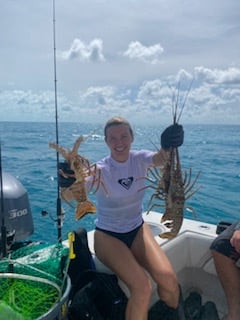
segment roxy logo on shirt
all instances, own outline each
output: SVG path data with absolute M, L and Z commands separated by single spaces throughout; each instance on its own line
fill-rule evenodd
M 118 182 L 121 186 L 128 190 L 131 186 L 133 182 L 134 178 L 133 177 L 129 177 L 127 178 L 119 179 Z

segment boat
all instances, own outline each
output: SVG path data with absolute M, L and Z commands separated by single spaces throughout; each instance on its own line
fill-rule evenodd
M 3 226 L 7 229 L 6 236 L 7 254 L 3 257 L 3 240 L 1 236 L 0 284 L 0 319 L 34 319 L 43 320 L 67 319 L 68 298 L 71 288 L 71 281 L 66 272 L 68 266 L 67 262 L 69 253 L 69 243 L 67 239 L 59 243 L 52 245 L 36 242 L 26 241 L 34 230 L 27 192 L 19 180 L 3 171 L 2 178 L 4 199 L 3 203 L 5 221 L 1 220 L 1 235 L 3 234 Z M 158 236 L 167 231 L 167 227 L 160 223 L 162 214 L 155 211 L 143 214 L 143 218 L 149 225 L 156 240 L 166 253 L 177 275 L 185 302 L 191 293 L 198 293 L 201 297 L 203 305 L 210 301 L 215 304 L 220 319 L 226 313 L 227 307 L 225 296 L 217 275 L 209 248 L 211 243 L 225 225 L 223 222 L 217 225 L 184 218 L 181 228 L 177 236 L 170 240 Z M 90 230 L 87 234 L 89 248 L 97 271 L 109 274 L 113 273 L 99 261 L 94 252 L 94 230 Z M 156 287 L 153 281 L 153 290 L 149 310 L 158 302 Z M 129 292 L 125 284 L 119 279 L 119 286 L 128 298 Z M 39 294 L 39 299 L 43 308 L 39 310 L 38 298 L 36 294 Z M 30 303 L 33 293 L 35 304 Z
M 164 239 L 159 236 L 162 233 L 166 232 L 167 228 L 160 222 L 162 214 L 151 210 L 149 214 L 143 213 L 144 219 L 150 226 L 156 240 L 163 249 L 168 257 L 177 275 L 182 290 L 184 302 L 193 293 L 197 293 L 201 298 L 203 306 L 210 301 L 216 308 L 220 320 L 227 312 L 227 306 L 225 296 L 216 272 L 213 259 L 209 248 L 211 243 L 220 231 L 225 228 L 228 224 L 222 221 L 217 225 L 212 224 L 190 219 L 184 218 L 180 231 L 176 237 L 170 240 Z M 88 233 L 88 239 L 89 247 L 93 257 L 97 270 L 102 272 L 111 273 L 111 271 L 99 261 L 94 252 L 94 244 L 93 236 L 94 230 Z M 159 300 L 154 282 L 152 280 L 153 288 L 151 302 L 149 308 L 153 307 Z M 125 284 L 119 279 L 119 285 L 127 296 L 129 296 L 129 292 Z
M 67 319 L 67 308 L 68 296 L 71 289 L 71 281 L 62 268 L 63 260 L 67 260 L 69 249 L 68 239 L 54 245 L 49 245 L 37 242 L 25 241 L 34 231 L 29 201 L 27 192 L 19 180 L 3 171 L 3 185 L 5 214 L 5 225 L 7 232 L 7 253 L 0 261 L 0 281 L 1 285 L 0 296 L 0 320 L 3 314 L 10 319 L 37 319 L 42 320 Z M 143 218 L 150 226 L 156 240 L 166 253 L 177 275 L 182 290 L 184 301 L 192 292 L 196 292 L 201 296 L 203 305 L 210 301 L 214 303 L 217 309 L 219 318 L 226 314 L 227 308 L 225 297 L 217 275 L 209 248 L 211 243 L 217 235 L 217 225 L 184 218 L 180 231 L 176 237 L 170 240 L 162 238 L 158 235 L 167 231 L 166 227 L 160 223 L 162 213 L 151 211 L 143 214 Z M 113 273 L 99 261 L 94 252 L 94 229 L 87 233 L 89 248 L 97 271 L 109 274 Z M 27 301 L 31 301 L 33 292 L 37 301 L 36 291 L 38 291 L 40 301 L 42 293 L 45 298 L 46 307 L 39 311 L 38 304 L 29 306 Z M 156 287 L 153 281 L 153 291 L 149 308 L 155 305 L 158 301 Z M 119 285 L 128 298 L 129 294 L 127 286 L 119 279 Z M 32 318 L 26 308 L 37 308 L 31 310 L 32 315 L 37 310 L 37 316 Z M 3 245 L 1 245 L 1 254 L 3 254 Z M 4 228 L 1 221 L 1 231 Z M 46 298 L 51 297 L 50 301 Z

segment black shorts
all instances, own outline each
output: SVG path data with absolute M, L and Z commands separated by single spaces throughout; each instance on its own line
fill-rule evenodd
M 129 232 L 123 233 L 119 233 L 106 230 L 96 227 L 96 231 L 97 230 L 101 231 L 109 235 L 118 239 L 124 243 L 130 248 L 138 232 L 141 228 L 144 222 L 143 220 L 142 223 L 137 227 L 131 231 Z
M 234 229 L 238 223 L 237 221 L 236 223 L 234 223 L 227 228 L 213 241 L 210 247 L 211 250 L 214 250 L 230 258 L 236 262 L 240 259 L 240 255 L 231 244 L 230 241 L 231 238 L 235 230 Z

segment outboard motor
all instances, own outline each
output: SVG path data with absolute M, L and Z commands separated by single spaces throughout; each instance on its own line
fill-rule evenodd
M 7 245 L 11 245 L 11 242 L 19 241 L 25 239 L 34 232 L 33 220 L 31 211 L 27 192 L 19 180 L 9 174 L 5 172 L 2 172 L 2 183 L 3 189 L 0 194 L 0 202 L 4 211 L 2 213 L 0 219 L 0 249 L 3 242 L 1 231 L 3 222 L 4 220 L 4 226 L 6 230 L 6 238 Z M 3 197 L 3 204 L 2 201 L 1 194 Z

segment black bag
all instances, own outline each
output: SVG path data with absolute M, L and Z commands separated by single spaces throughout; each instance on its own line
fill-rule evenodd
M 118 284 L 118 280 L 116 276 L 112 274 L 97 273 L 94 280 L 92 284 L 93 290 L 99 292 L 95 303 L 97 307 L 104 319 L 111 320 L 125 320 L 125 313 L 127 302 L 127 298 L 126 296 Z
M 72 286 L 69 296 L 68 309 L 68 316 L 69 320 L 83 320 L 87 319 L 96 320 L 124 320 L 125 316 L 125 310 L 127 302 L 127 298 L 119 286 L 117 277 L 115 275 L 97 272 L 88 245 L 87 231 L 83 228 L 80 228 L 72 232 L 73 241 L 70 249 L 75 256 L 75 258 L 70 261 L 68 272 Z
M 72 302 L 68 309 L 68 316 L 70 320 L 83 320 L 87 319 L 96 320 L 125 320 L 125 311 L 127 303 L 127 299 L 124 293 L 119 286 L 116 275 L 97 272 L 95 274 L 94 279 L 88 284 L 77 292 L 73 298 Z
M 68 274 L 71 280 L 71 285 L 72 285 L 70 294 L 69 298 L 70 301 L 76 292 L 87 284 L 93 279 L 95 271 L 95 267 L 91 252 L 90 251 L 88 245 L 87 231 L 83 228 L 80 228 L 72 232 L 74 239 L 72 243 L 72 248 L 74 255 L 75 253 L 75 258 L 70 260 L 70 263 L 68 269 Z
M 68 319 L 71 320 L 104 320 L 104 319 L 99 312 L 96 307 L 95 302 L 95 294 L 91 288 L 91 285 L 88 284 L 77 292 L 73 298 L 70 305 L 68 307 Z

